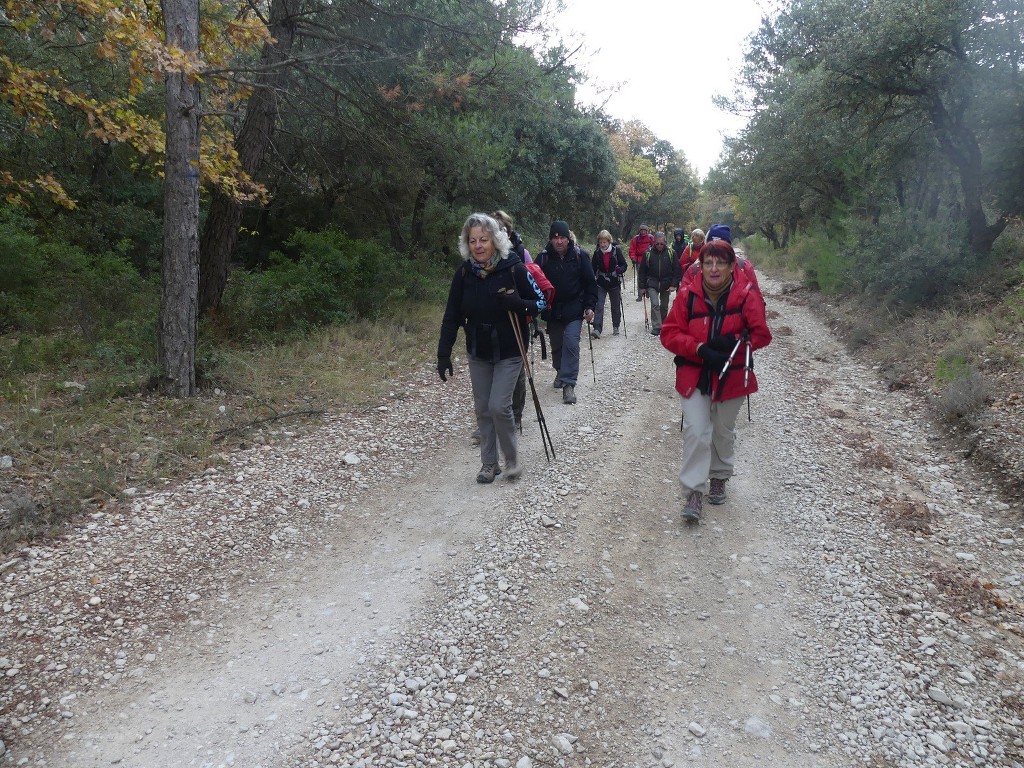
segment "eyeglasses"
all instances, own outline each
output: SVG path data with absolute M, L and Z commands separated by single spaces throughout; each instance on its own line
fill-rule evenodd
M 721 260 L 717 258 L 710 258 L 702 261 L 702 268 L 709 269 L 720 267 L 724 268 L 733 264 L 733 260 Z

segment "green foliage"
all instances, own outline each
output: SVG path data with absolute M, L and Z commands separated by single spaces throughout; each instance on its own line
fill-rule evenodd
M 808 234 L 795 239 L 789 250 L 789 254 L 804 271 L 807 280 L 811 286 L 829 294 L 842 293 L 847 284 L 847 278 L 855 264 L 854 258 L 844 255 L 840 247 L 840 243 L 822 234 Z
M 787 0 L 751 41 L 746 55 L 744 103 L 734 105 L 753 114 L 746 130 L 732 143 L 726 164 L 734 177 L 749 226 L 785 243 L 787 236 L 802 228 L 818 226 L 832 218 L 861 218 L 872 222 L 893 211 L 935 222 L 947 221 L 972 252 L 984 260 L 1009 217 L 1019 215 L 1024 204 L 1024 123 L 1018 96 L 1024 19 L 1010 0 L 907 0 L 903 2 L 842 3 L 831 0 Z
M 936 221 L 897 212 L 881 216 L 877 223 L 855 219 L 848 221 L 849 230 L 844 240 L 844 252 L 856 259 L 857 269 L 851 275 L 847 293 L 861 290 L 879 295 L 889 304 L 906 309 L 933 304 L 941 298 L 955 293 L 980 267 L 977 257 L 969 252 L 960 226 L 952 222 Z
M 398 303 L 407 300 L 438 299 L 447 278 L 446 270 L 434 270 L 440 277 L 432 277 L 432 263 L 405 259 L 377 242 L 353 239 L 336 228 L 320 232 L 298 231 L 286 242 L 294 258 L 279 252 L 272 253 L 270 267 L 260 272 L 235 271 L 223 299 L 224 321 L 229 335 L 235 338 L 260 338 L 282 333 L 347 322 L 357 319 L 374 319 L 394 314 Z
M 945 384 L 953 380 L 969 376 L 973 370 L 970 361 L 963 356 L 954 354 L 943 356 L 936 361 L 935 378 L 938 382 Z
M 89 253 L 61 241 L 44 241 L 33 232 L 31 222 L 21 213 L 5 209 L 0 210 L 0 332 L 15 333 L 0 355 L 0 375 L 7 376 L 89 357 L 95 367 L 135 367 L 154 357 L 156 317 L 159 297 L 155 279 L 143 280 L 123 252 Z

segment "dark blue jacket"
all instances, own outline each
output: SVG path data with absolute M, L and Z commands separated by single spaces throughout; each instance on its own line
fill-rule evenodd
M 589 254 L 574 243 L 570 242 L 564 258 L 559 256 L 549 240 L 544 250 L 534 259 L 554 286 L 555 293 L 552 305 L 542 316 L 545 320 L 567 323 L 581 319 L 585 310 L 594 310 L 597 303 L 597 285 Z

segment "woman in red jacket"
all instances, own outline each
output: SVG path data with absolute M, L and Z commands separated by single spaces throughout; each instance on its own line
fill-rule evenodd
M 687 499 L 682 515 L 686 521 L 698 522 L 702 513 L 703 498 L 706 493 L 710 504 L 721 504 L 726 500 L 725 483 L 733 473 L 734 461 L 735 423 L 743 398 L 757 390 L 757 381 L 752 369 L 747 367 L 748 352 L 767 346 L 772 338 L 766 322 L 764 302 L 742 269 L 737 268 L 735 252 L 728 241 L 718 240 L 706 244 L 700 252 L 701 280 L 688 283 L 676 299 L 662 327 L 660 339 L 664 347 L 676 355 L 676 389 L 683 399 L 684 433 L 680 482 Z

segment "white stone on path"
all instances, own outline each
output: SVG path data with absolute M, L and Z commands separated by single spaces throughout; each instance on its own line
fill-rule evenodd
M 744 724 L 744 731 L 752 735 L 762 738 L 767 739 L 771 737 L 773 732 L 771 727 L 766 722 L 755 716 L 747 719 Z

